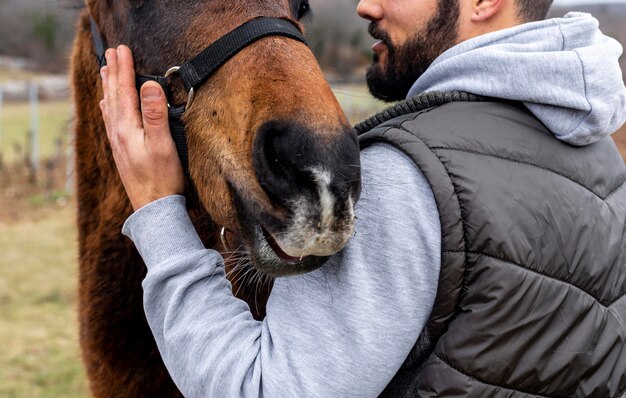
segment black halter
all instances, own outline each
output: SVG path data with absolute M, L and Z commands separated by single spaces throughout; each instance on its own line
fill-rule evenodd
M 178 73 L 188 94 L 187 103 L 181 106 L 169 106 L 169 121 L 171 133 L 177 149 L 184 171 L 188 176 L 188 161 L 187 142 L 185 128 L 181 118 L 184 113 L 192 104 L 195 91 L 203 84 L 223 65 L 236 54 L 254 42 L 268 36 L 282 36 L 306 43 L 304 38 L 298 27 L 292 22 L 286 19 L 263 17 L 258 17 L 243 24 L 228 33 L 210 45 L 198 55 L 186 64 L 170 68 L 163 76 L 143 75 L 135 76 L 138 89 L 147 81 L 155 81 L 161 85 L 165 92 L 170 105 L 172 98 L 172 92 L 168 82 L 171 75 Z M 107 47 L 101 35 L 94 19 L 90 16 L 92 38 L 98 63 L 98 72 L 106 63 L 105 52 Z

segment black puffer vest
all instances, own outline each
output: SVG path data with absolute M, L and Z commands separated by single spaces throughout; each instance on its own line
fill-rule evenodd
M 408 154 L 430 182 L 439 211 L 442 228 L 442 267 L 435 306 L 427 326 L 409 357 L 382 395 L 392 397 L 582 397 L 615 398 L 626 393 L 626 168 L 611 138 L 586 147 L 571 147 L 558 140 L 520 104 L 491 101 L 460 93 L 419 96 L 358 126 L 362 147 L 381 141 L 393 144 Z

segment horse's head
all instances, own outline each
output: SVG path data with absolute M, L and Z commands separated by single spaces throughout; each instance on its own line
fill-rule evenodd
M 320 265 L 324 258 L 340 250 L 352 235 L 355 221 L 353 210 L 360 191 L 359 151 L 356 138 L 328 85 L 311 51 L 303 43 L 284 37 L 266 37 L 242 50 L 196 91 L 195 99 L 184 115 L 189 147 L 189 171 L 201 202 L 215 222 L 231 232 L 229 242 L 242 242 L 255 267 L 270 275 L 288 275 L 308 271 Z M 88 0 L 89 8 L 110 47 L 125 42 L 133 50 L 137 72 L 141 74 L 163 75 L 169 68 L 189 61 L 213 42 L 243 23 L 260 16 L 289 19 L 296 23 L 308 11 L 308 0 L 187 0 L 174 2 L 162 0 L 122 0 L 118 1 Z M 179 83 L 172 80 L 175 102 L 186 103 L 187 94 Z

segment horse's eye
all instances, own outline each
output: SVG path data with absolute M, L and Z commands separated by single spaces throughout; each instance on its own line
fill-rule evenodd
M 308 1 L 304 1 L 300 3 L 297 14 L 297 19 L 300 20 L 305 17 L 310 13 L 310 5 Z

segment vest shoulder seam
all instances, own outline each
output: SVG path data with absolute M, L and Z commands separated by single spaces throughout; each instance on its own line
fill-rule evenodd
M 406 133 L 408 138 L 405 142 L 417 141 L 432 153 L 437 159 L 445 170 L 459 207 L 460 217 L 459 219 L 462 226 L 463 240 L 462 238 L 463 247 L 468 248 L 467 227 L 464 218 L 465 211 L 463 202 L 459 199 L 458 189 L 446 166 L 442 161 L 439 155 L 431 148 L 418 136 L 412 133 L 403 126 L 403 123 L 395 123 L 386 127 L 387 127 L 384 132 L 380 134 L 380 140 L 385 140 L 385 134 L 390 130 L 395 129 L 403 131 Z M 445 323 L 444 330 L 448 327 L 460 313 L 460 305 L 467 290 L 467 279 L 469 275 L 469 270 L 467 261 L 464 261 L 463 270 L 463 276 L 459 288 L 459 294 L 455 304 L 455 308 L 449 319 Z M 425 113 L 430 112 L 430 108 L 414 114 L 413 120 Z
M 626 183 L 626 180 L 623 181 L 607 195 L 603 197 L 574 178 L 566 174 L 560 172 L 535 163 L 509 157 L 505 156 L 464 149 L 444 146 L 435 146 L 430 148 L 435 151 L 449 151 L 469 153 L 475 155 L 495 158 L 508 161 L 533 167 L 538 168 L 556 175 L 558 175 L 572 182 L 588 191 L 600 199 L 604 201 L 612 194 L 619 190 L 620 187 Z
M 599 305 L 607 310 L 614 304 L 626 297 L 626 292 L 618 295 L 618 298 L 609 303 L 605 303 L 585 289 L 577 285 L 545 272 L 540 271 L 532 268 L 527 265 L 516 262 L 512 260 L 482 252 L 466 251 L 444 251 L 444 253 L 451 254 L 456 254 L 473 255 L 490 258 L 502 262 L 521 268 L 538 275 L 570 286 L 584 293 L 595 301 Z
M 463 247 L 467 249 L 469 246 L 468 242 L 469 242 L 465 215 L 467 214 L 464 204 L 459 195 L 459 190 L 457 185 L 452 177 L 448 168 L 434 149 L 430 147 L 419 137 L 413 134 L 402 125 L 396 127 L 402 130 L 421 142 L 437 159 L 445 170 L 454 193 L 454 195 L 459 207 L 459 219 L 461 223 L 463 234 Z M 461 304 L 468 290 L 468 279 L 470 272 L 466 250 L 465 258 L 463 262 L 463 274 L 459 288 L 459 293 L 455 304 L 455 308 L 453 313 L 445 324 L 445 330 L 456 319 L 461 312 Z
M 619 302 L 624 299 L 626 299 L 626 292 L 623 293 L 625 294 L 622 294 L 617 298 L 610 303 L 607 308 L 611 308 L 612 307 Z
M 433 352 L 433 355 L 444 364 L 460 374 L 474 381 L 495 389 L 500 389 L 529 395 L 533 397 L 540 398 L 568 398 L 568 397 L 541 395 L 522 390 L 517 389 L 500 385 L 482 380 L 463 371 L 451 363 L 436 352 Z
M 604 200 L 607 201 L 617 192 L 626 185 L 626 179 L 623 180 L 621 184 L 620 184 L 612 191 L 608 194 Z

